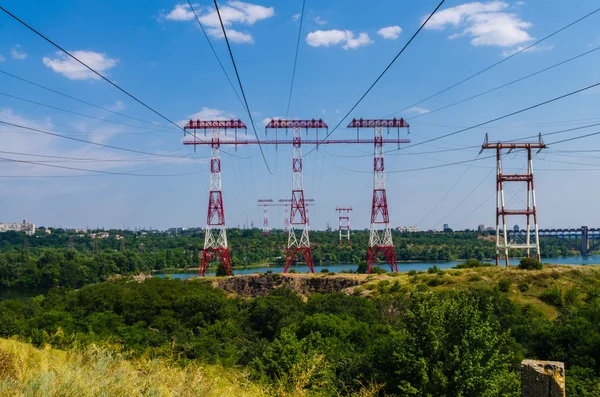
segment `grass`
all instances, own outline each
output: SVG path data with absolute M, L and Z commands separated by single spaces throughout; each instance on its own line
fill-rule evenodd
M 143 359 L 132 361 L 125 359 L 118 353 L 92 345 L 81 351 L 61 351 L 48 346 L 42 349 L 35 348 L 31 345 L 13 340 L 0 339 L 0 396 L 60 396 L 64 397 L 103 396 L 219 396 L 254 397 L 270 395 L 266 390 L 255 384 L 251 383 L 243 372 L 215 366 L 202 365 L 191 363 L 182 368 L 165 359 Z

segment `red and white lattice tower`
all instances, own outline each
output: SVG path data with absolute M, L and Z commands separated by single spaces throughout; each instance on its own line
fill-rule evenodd
M 487 133 L 482 147 L 482 151 L 486 149 L 496 149 L 497 176 L 496 181 L 496 266 L 498 266 L 502 255 L 507 267 L 509 266 L 509 249 L 525 249 L 527 257 L 531 257 L 531 250 L 535 250 L 537 260 L 541 261 L 537 215 L 536 200 L 534 184 L 532 149 L 536 149 L 539 151 L 547 147 L 539 133 L 538 142 L 503 142 L 489 143 Z M 510 151 L 520 149 L 527 152 L 527 173 L 507 174 L 503 172 L 502 163 L 502 149 Z M 505 208 L 504 183 L 527 183 L 527 198 L 526 209 Z M 511 238 L 507 229 L 507 216 L 526 216 L 526 222 L 525 241 L 519 241 L 520 235 L 515 233 Z M 503 231 L 500 235 L 500 218 L 502 222 Z M 531 217 L 533 217 L 534 227 L 531 231 Z
M 374 169 L 373 192 L 369 245 L 367 253 L 367 259 L 368 273 L 370 273 L 377 261 L 380 254 L 382 254 L 393 272 L 398 272 L 398 267 L 393 244 L 392 235 L 389 223 L 389 216 L 385 185 L 383 141 L 383 128 L 397 128 L 399 137 L 399 128 L 409 128 L 409 124 L 403 119 L 394 119 L 389 120 L 373 120 L 353 119 L 347 128 L 357 128 L 357 133 L 359 128 L 373 128 L 374 132 Z M 383 230 L 378 230 L 379 226 L 383 226 Z
M 350 245 L 350 233 L 351 229 L 350 222 L 350 213 L 353 209 L 351 207 L 347 208 L 343 208 L 337 207 L 335 211 L 338 211 L 339 219 L 339 239 L 340 247 L 343 243 L 344 237 Z
M 299 253 L 313 274 L 314 272 L 314 266 L 309 237 L 309 227 L 304 195 L 303 183 L 301 137 L 301 128 L 310 129 L 328 128 L 322 120 L 312 120 L 271 120 L 266 127 L 267 129 L 292 128 L 294 133 L 293 140 L 292 179 L 292 194 L 290 208 L 290 225 L 288 235 L 288 243 L 284 268 L 284 273 L 286 273 Z M 299 239 L 297 238 L 294 227 L 296 225 L 303 229 Z
M 289 232 L 289 208 L 286 207 L 284 211 L 284 232 L 287 233 Z
M 220 140 L 220 133 L 221 129 L 234 129 L 237 137 L 237 129 L 241 128 L 246 129 L 246 127 L 240 120 L 236 120 L 222 121 L 224 120 L 212 121 L 190 120 L 183 129 L 188 130 L 193 130 L 194 141 L 197 140 L 196 134 L 198 129 L 206 130 L 210 129 L 212 133 L 210 145 L 211 149 L 210 170 L 210 185 L 208 206 L 207 223 L 204 246 L 202 256 L 199 272 L 200 277 L 204 275 L 207 268 L 215 257 L 217 258 L 224 267 L 229 276 L 231 273 L 231 262 L 228 248 L 226 231 L 221 179 Z

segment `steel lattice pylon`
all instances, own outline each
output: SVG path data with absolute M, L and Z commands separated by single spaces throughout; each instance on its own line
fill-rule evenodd
M 383 136 L 383 128 L 397 128 L 399 133 L 399 128 L 409 128 L 409 124 L 402 119 L 384 120 L 374 120 L 354 119 L 347 128 L 373 128 L 374 132 L 374 166 L 373 193 L 371 217 L 369 242 L 369 246 L 367 252 L 367 270 L 369 274 L 375 265 L 381 254 L 387 262 L 392 272 L 398 272 L 397 260 L 394 249 L 391 230 L 389 223 L 389 216 L 385 182 L 385 173 L 383 145 L 384 141 Z M 379 225 L 383 225 L 383 230 L 378 229 Z
M 497 172 L 496 181 L 496 266 L 500 263 L 501 251 L 507 267 L 509 266 L 509 249 L 525 249 L 527 257 L 531 257 L 531 250 L 535 250 L 537 260 L 541 261 L 541 254 L 539 242 L 539 231 L 537 219 L 537 211 L 534 184 L 532 149 L 542 150 L 547 147 L 543 142 L 540 133 L 538 142 L 505 142 L 489 143 L 487 133 L 481 149 L 496 149 Z M 519 149 L 527 151 L 527 173 L 521 174 L 504 174 L 502 166 L 502 149 L 514 150 Z M 527 184 L 527 209 L 506 209 L 505 205 L 504 184 L 508 182 L 519 182 Z M 526 216 L 526 222 L 525 241 L 518 241 L 519 233 L 514 235 L 513 242 L 509 237 L 507 226 L 507 216 Z M 531 219 L 533 215 L 534 226 L 533 237 L 531 231 Z M 500 220 L 502 220 L 502 236 L 500 232 Z
M 237 128 L 247 128 L 240 120 L 222 121 L 196 121 L 190 120 L 183 129 L 193 129 L 194 139 L 196 139 L 196 129 L 203 129 L 205 130 L 210 129 L 212 131 L 210 145 L 211 149 L 210 170 L 210 185 L 207 218 L 207 224 L 204 244 L 199 272 L 200 277 L 204 275 L 206 270 L 215 257 L 217 258 L 224 267 L 229 276 L 231 273 L 231 263 L 227 240 L 224 210 L 221 178 L 220 141 L 220 130 L 230 128 L 235 130 L 237 136 Z
M 271 120 L 265 128 L 291 128 L 293 131 L 292 182 L 292 191 L 290 207 L 290 222 L 288 234 L 288 241 L 284 271 L 286 273 L 299 254 L 313 274 L 314 272 L 314 266 L 309 237 L 309 225 L 304 193 L 303 184 L 302 148 L 301 133 L 301 128 L 310 129 L 328 128 L 322 120 L 312 120 Z M 298 225 L 302 230 L 298 239 L 294 225 Z
M 338 211 L 339 219 L 339 240 L 340 246 L 342 246 L 344 237 L 347 241 L 350 245 L 350 233 L 351 229 L 350 222 L 350 213 L 353 209 L 351 207 L 347 208 L 343 208 L 337 207 L 335 211 Z

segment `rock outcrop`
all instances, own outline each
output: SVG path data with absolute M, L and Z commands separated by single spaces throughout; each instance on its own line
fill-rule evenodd
M 308 295 L 316 293 L 330 293 L 344 291 L 349 288 L 359 285 L 362 282 L 354 277 L 289 274 L 260 274 L 246 275 L 220 279 L 213 281 L 213 285 L 229 292 L 242 296 L 264 296 L 269 294 L 275 289 L 283 287 L 287 287 L 302 295 Z
M 566 397 L 565 378 L 565 372 L 564 363 L 551 361 L 529 360 L 523 360 L 521 364 L 522 397 Z

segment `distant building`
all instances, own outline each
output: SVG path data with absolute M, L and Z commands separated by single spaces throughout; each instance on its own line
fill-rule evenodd
M 478 229 L 476 229 L 480 232 L 486 231 L 485 230 L 485 226 L 484 224 L 480 224 L 479 226 L 478 224 Z
M 25 220 L 24 219 L 22 223 L 12 224 L 8 224 L 0 223 L 0 232 L 15 231 L 20 232 L 24 232 L 29 235 L 31 235 L 35 234 L 35 224 L 25 222 L 27 221 Z
M 445 232 L 447 231 L 451 231 L 451 228 L 450 230 L 449 224 L 445 223 L 444 225 L 443 223 L 443 229 L 441 229 Z
M 415 226 L 399 226 L 397 229 L 398 232 L 419 232 L 419 228 Z
M 513 228 L 513 229 L 515 232 L 519 232 L 519 227 L 516 223 Z
M 110 234 L 107 232 L 99 232 L 97 233 L 90 233 L 90 237 L 93 239 L 98 238 L 106 238 L 110 237 Z
M 487 227 L 485 230 L 489 232 L 490 231 L 494 231 L 496 230 L 495 227 Z

